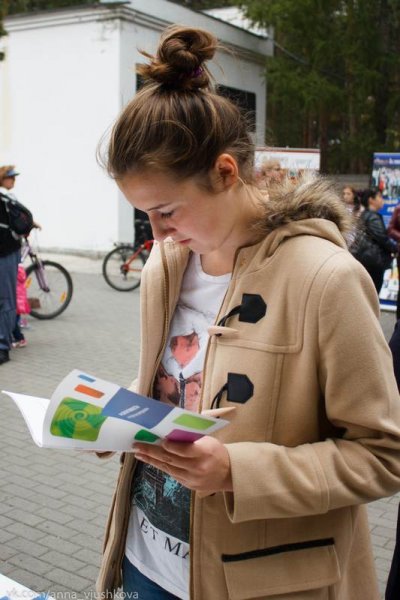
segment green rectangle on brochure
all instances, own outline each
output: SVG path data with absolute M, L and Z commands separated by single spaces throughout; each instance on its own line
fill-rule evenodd
M 187 427 L 198 430 L 205 430 L 212 426 L 214 422 L 199 416 L 186 414 L 183 414 L 175 418 L 173 422 L 182 426 Z
M 144 429 L 138 431 L 136 435 L 134 437 L 135 440 L 150 443 L 154 443 L 161 438 L 158 436 L 146 430 L 142 430 Z

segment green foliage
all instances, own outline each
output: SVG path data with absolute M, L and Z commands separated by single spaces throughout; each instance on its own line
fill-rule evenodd
M 13 0 L 9 7 L 9 11 L 8 14 L 14 14 L 26 12 L 30 12 L 49 9 L 62 8 L 73 6 L 81 6 L 87 4 L 95 4 L 97 0 Z
M 321 147 L 323 169 L 331 172 L 349 170 L 356 172 L 369 172 L 372 151 L 382 150 L 391 151 L 399 149 L 400 141 L 400 3 L 396 0 L 235 0 L 254 23 L 274 27 L 275 45 L 275 56 L 267 61 L 268 101 L 268 131 L 272 142 L 277 145 Z
M 91 5 L 95 4 L 100 0 L 0 0 L 0 37 L 7 34 L 4 28 L 3 21 L 6 16 L 9 15 L 42 10 L 62 8 L 73 6 Z M 1 52 L 0 54 L 0 60 L 2 60 Z
M 170 0 L 170 1 L 187 7 L 194 10 L 204 10 L 213 8 L 217 8 L 229 6 L 232 6 L 233 2 L 232 0 Z

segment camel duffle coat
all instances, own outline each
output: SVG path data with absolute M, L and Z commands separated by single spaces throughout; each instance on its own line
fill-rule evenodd
M 213 405 L 236 407 L 226 417 L 230 423 L 216 434 L 229 450 L 234 492 L 208 495 L 192 493 L 190 547 L 190 600 L 379 600 L 364 503 L 392 494 L 400 489 L 400 404 L 390 354 L 378 321 L 379 307 L 375 291 L 367 271 L 349 254 L 340 231 L 342 210 L 339 198 L 327 182 L 317 179 L 289 189 L 266 207 L 265 233 L 260 241 L 237 252 L 232 277 L 215 325 L 211 327 L 203 374 L 201 410 Z M 156 370 L 161 359 L 189 253 L 187 249 L 167 241 L 154 247 L 142 279 L 141 353 L 137 390 L 150 395 Z M 121 571 L 130 507 L 130 493 L 135 466 L 134 455 L 122 454 L 121 467 L 106 532 L 98 590 L 104 594 L 121 586 Z

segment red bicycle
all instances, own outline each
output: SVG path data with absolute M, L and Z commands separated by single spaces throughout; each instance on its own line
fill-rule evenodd
M 128 244 L 115 244 L 115 248 L 108 253 L 104 258 L 102 266 L 102 271 L 105 281 L 113 288 L 119 291 L 130 291 L 140 287 L 142 269 L 148 258 L 149 254 L 154 242 L 152 239 L 146 239 L 138 245 Z

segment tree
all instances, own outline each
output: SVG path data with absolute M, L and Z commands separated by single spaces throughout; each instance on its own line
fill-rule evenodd
M 9 14 L 16 14 L 26 12 L 32 12 L 42 10 L 57 8 L 62 8 L 72 6 L 81 6 L 87 4 L 96 4 L 99 0 L 14 0 L 9 8 Z
M 339 171 L 368 172 L 373 150 L 397 150 L 399 145 L 400 89 L 400 10 L 398 0 L 249 0 L 236 0 L 244 9 L 248 17 L 257 24 L 275 27 L 275 56 L 267 61 L 268 101 L 269 109 L 267 121 L 273 144 L 287 146 L 320 146 L 323 171 Z
M 233 2 L 232 0 L 169 0 L 175 3 L 182 5 L 194 10 L 205 10 L 213 8 L 217 8 L 229 6 L 232 6 Z

